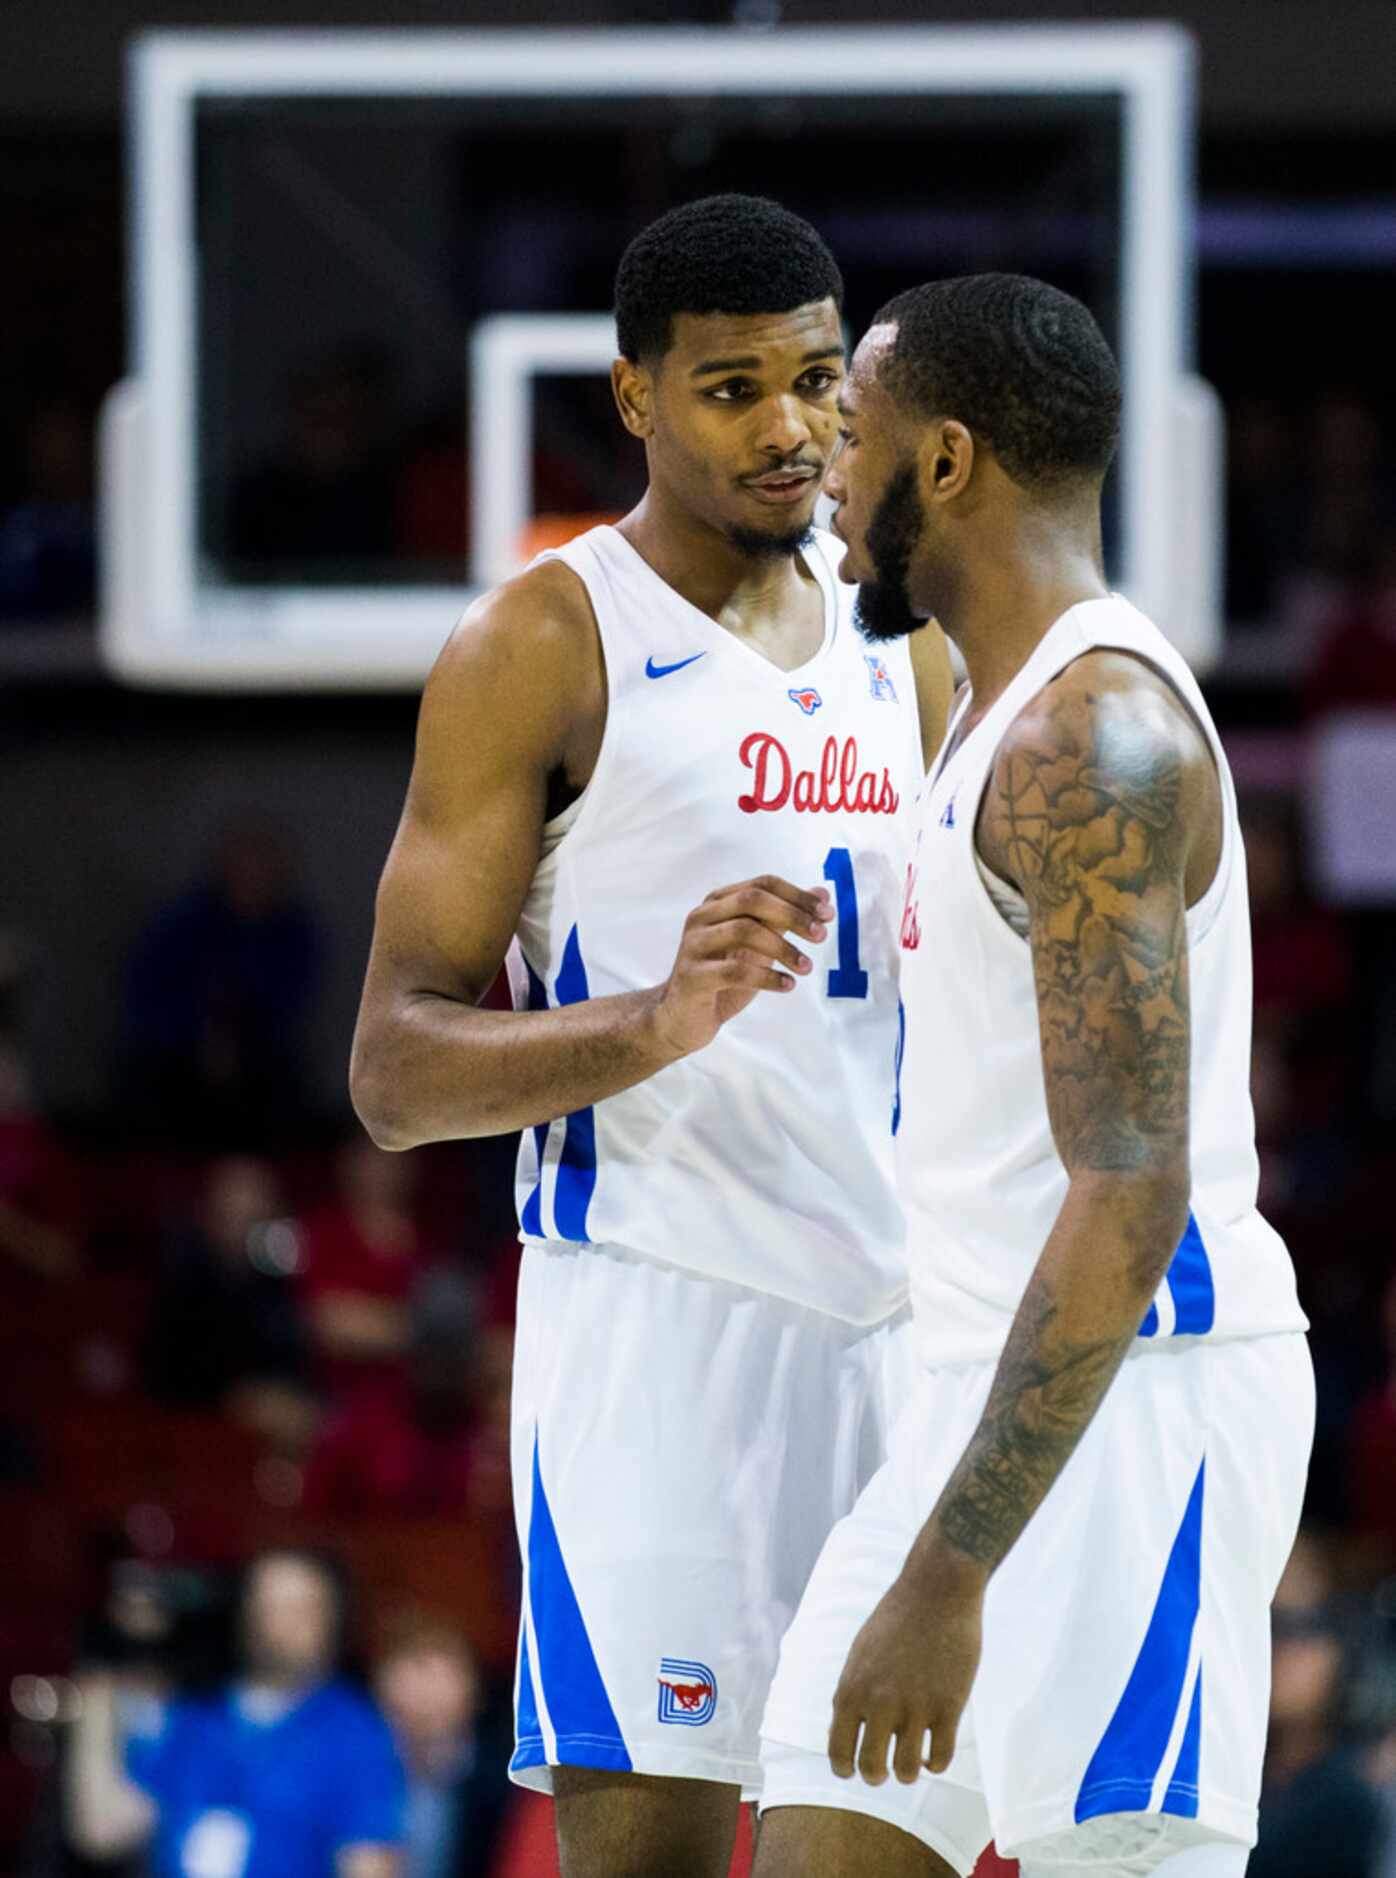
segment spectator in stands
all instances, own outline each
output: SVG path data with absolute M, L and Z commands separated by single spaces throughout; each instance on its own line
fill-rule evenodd
M 1383 1828 L 1379 1802 L 1341 1735 L 1347 1650 L 1331 1593 L 1331 1574 L 1322 1552 L 1310 1534 L 1302 1534 L 1275 1601 L 1269 1738 L 1260 1806 L 1259 1842 L 1247 1867 L 1248 1878 L 1373 1878 Z
M 1254 993 L 1256 1022 L 1276 1030 L 1282 1043 L 1312 1044 L 1317 1036 L 1332 1036 L 1335 1018 L 1341 1015 L 1352 990 L 1353 964 L 1348 936 L 1335 914 L 1315 902 L 1304 887 L 1297 800 L 1287 794 L 1250 792 L 1239 803 L 1246 852 L 1254 960 Z
M 394 462 L 389 442 L 392 369 L 386 350 L 370 342 L 309 365 L 295 376 L 289 388 L 285 439 L 278 453 L 240 476 L 233 494 L 230 547 L 248 574 L 333 580 L 361 574 L 364 564 L 391 554 L 394 510 Z
M 337 1160 L 337 1192 L 331 1203 L 311 1214 L 306 1223 L 302 1288 L 320 1380 L 333 1398 L 343 1401 L 370 1388 L 395 1387 L 409 1343 L 411 1294 L 423 1266 L 425 1248 L 414 1210 L 417 1165 L 408 1157 L 386 1153 L 358 1133 L 342 1147 Z
M 276 1144 L 303 1125 L 305 1101 L 304 1033 L 317 980 L 319 946 L 311 914 L 296 889 L 288 847 L 275 828 L 248 821 L 229 829 L 219 846 L 210 877 L 158 912 L 138 940 L 128 965 L 123 1066 L 130 1099 L 146 1121 L 166 1138 L 185 1145 L 220 1147 Z
M 1396 707 L 1396 515 L 1378 531 L 1368 569 L 1361 580 L 1354 582 L 1349 602 L 1341 607 L 1318 647 L 1304 690 L 1305 711 L 1313 718 L 1330 711 Z
M 242 1679 L 205 1697 L 182 1697 L 170 1703 L 156 1734 L 121 1738 L 118 1676 L 92 1665 L 79 1678 L 80 1705 L 65 1772 L 68 1836 L 79 1854 L 107 1860 L 149 1843 L 158 1878 L 399 1878 L 404 1806 L 403 1772 L 388 1729 L 369 1702 L 336 1674 L 345 1617 L 344 1593 L 334 1568 L 316 1555 L 288 1551 L 263 1554 L 249 1567 L 242 1606 Z
M 1303 1275 L 1310 1236 L 1325 1260 L 1335 1253 L 1329 1216 L 1343 1177 L 1342 1098 L 1351 1063 L 1346 1012 L 1355 973 L 1350 940 L 1340 920 L 1305 892 L 1296 802 L 1288 793 L 1249 791 L 1239 802 L 1246 852 L 1251 912 L 1254 974 L 1253 1081 L 1265 1211 L 1289 1239 Z
M 85 1623 L 79 1649 L 84 1660 L 103 1663 L 112 1679 L 117 1726 L 124 1740 L 155 1740 L 161 1731 L 173 1691 L 180 1614 L 173 1600 L 163 1594 L 160 1573 L 141 1560 L 113 1559 L 103 1602 Z M 65 1804 L 75 1743 L 72 1730 L 65 1728 L 57 1732 L 54 1761 L 42 1788 L 22 1866 L 26 1878 L 153 1878 L 149 1844 L 138 1844 L 109 1856 L 81 1855 L 75 1847 Z
M 1272 400 L 1252 397 L 1233 402 L 1227 415 L 1226 606 L 1228 622 L 1272 626 L 1281 608 L 1281 582 L 1301 554 L 1305 509 L 1301 471 L 1302 457 L 1291 417 Z
M 21 500 L 0 517 L 0 622 L 31 623 L 91 614 L 95 596 L 95 547 L 92 502 L 92 429 L 89 415 L 69 398 L 44 401 L 30 416 L 24 437 L 25 487 Z
M 303 1507 L 311 1515 L 347 1518 L 446 1516 L 476 1511 L 476 1482 L 481 1473 L 481 1352 L 473 1303 L 463 1278 L 443 1269 L 420 1288 L 410 1315 L 411 1343 L 407 1361 L 376 1386 L 351 1392 L 329 1422 L 307 1469 Z M 486 1465 L 483 1477 L 493 1487 L 493 1475 Z M 486 1462 L 494 1451 L 486 1438 Z
M 71 1279 L 81 1267 L 78 1242 L 71 1217 L 74 1169 L 54 1130 L 39 1110 L 32 1091 L 27 1062 L 17 1034 L 8 1025 L 0 1024 L 0 1258 L 27 1272 L 51 1280 Z
M 1396 514 L 1396 497 L 1385 439 L 1376 411 L 1361 397 L 1347 390 L 1336 390 L 1319 399 L 1305 424 L 1305 458 L 1308 470 L 1306 562 L 1344 582 L 1362 578 L 1369 567 L 1372 549 L 1381 530 Z
M 146 1342 L 145 1379 L 154 1398 L 184 1409 L 221 1409 L 291 1452 L 302 1452 L 315 1432 L 319 1413 L 308 1383 L 308 1356 L 295 1280 L 301 1259 L 300 1236 L 286 1212 L 276 1175 L 267 1162 L 229 1156 L 215 1163 L 208 1174 L 201 1219 L 176 1233 L 162 1262 Z
M 1383 1295 L 1382 1318 L 1388 1365 L 1386 1376 L 1360 1402 L 1350 1430 L 1350 1502 L 1355 1528 L 1369 1546 L 1377 1561 L 1389 1570 L 1396 1566 L 1396 1271 L 1392 1272 Z
M 1374 1878 L 1396 1878 L 1396 1715 L 1392 1714 L 1392 1697 L 1396 1695 L 1396 1654 L 1392 1648 L 1392 1619 L 1396 1614 L 1396 1581 L 1389 1581 L 1379 1590 L 1378 1599 L 1385 1604 L 1386 1649 L 1379 1673 L 1383 1673 L 1387 1700 L 1386 1725 L 1378 1730 L 1376 1741 L 1367 1756 L 1364 1771 L 1378 1798 L 1381 1816 L 1380 1848 L 1374 1870 Z
M 374 1669 L 377 1698 L 392 1728 L 407 1771 L 407 1837 L 404 1878 L 485 1878 L 490 1871 L 510 1790 L 506 1771 L 512 1748 L 512 1714 L 507 1692 L 487 1694 L 475 1656 L 463 1637 L 449 1624 L 409 1613 L 389 1633 Z

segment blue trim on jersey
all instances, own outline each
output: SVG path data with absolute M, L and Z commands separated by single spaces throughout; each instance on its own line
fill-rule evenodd
M 560 1763 L 632 1772 L 632 1763 L 606 1690 L 560 1548 L 541 1478 L 538 1441 L 535 1433 L 532 1498 L 528 1543 L 528 1599 L 539 1650 L 538 1672 L 556 1739 Z
M 1194 1215 L 1190 1211 L 1186 1230 L 1166 1274 L 1176 1311 L 1175 1335 L 1190 1334 L 1203 1335 L 1211 1330 L 1215 1319 L 1215 1293 L 1210 1262 Z
M 518 1683 L 516 1697 L 516 1749 L 510 1761 L 510 1772 L 547 1764 L 531 1670 L 526 1627 L 521 1620 Z
M 1161 1811 L 1193 1819 L 1198 1815 L 1202 1697 L 1202 1671 L 1199 1665 L 1189 1716 L 1174 1773 L 1162 1801 Z
M 1212 1329 L 1215 1318 L 1215 1292 L 1210 1261 L 1194 1215 L 1190 1210 L 1186 1228 L 1165 1275 L 1175 1311 L 1175 1322 L 1171 1335 L 1204 1335 Z M 1151 1302 L 1138 1333 L 1138 1337 L 1149 1338 L 1158 1335 L 1160 1320 L 1156 1304 Z
M 538 1170 L 535 1185 L 520 1214 L 520 1222 L 523 1230 L 532 1236 L 543 1238 L 541 1211 L 543 1160 L 549 1125 L 541 1124 L 533 1128 Z M 520 950 L 528 981 L 528 1010 L 533 1011 L 548 1009 L 548 1001 L 545 985 Z
M 559 1237 L 571 1241 L 588 1242 L 587 1217 L 597 1178 L 594 1109 L 588 1105 L 567 1117 L 565 1139 L 554 1192 L 554 1211 Z M 581 954 L 578 929 L 574 923 L 564 947 L 562 963 L 556 979 L 556 994 L 560 1006 L 583 1002 L 590 996 L 587 974 Z
M 894 1093 L 891 1131 L 894 1138 L 899 1131 L 902 1110 L 901 1083 L 906 1037 L 906 1019 L 904 1002 L 898 997 L 898 1027 L 894 1061 Z
M 1075 1822 L 1119 1811 L 1148 1811 L 1154 1783 L 1165 1755 L 1183 1695 L 1193 1633 L 1200 1603 L 1201 1541 L 1206 1459 L 1201 1464 L 1169 1557 L 1147 1631 L 1119 1703 L 1087 1769 L 1075 1805 Z M 1200 1694 L 1194 1698 L 1200 1725 Z

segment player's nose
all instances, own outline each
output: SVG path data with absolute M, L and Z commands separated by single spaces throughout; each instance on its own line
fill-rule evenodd
M 836 503 L 843 503 L 848 496 L 843 472 L 842 451 L 836 450 L 825 470 L 822 485 L 824 493 Z
M 813 436 L 801 399 L 792 395 L 768 400 L 763 408 L 763 421 L 758 443 L 760 448 L 786 457 L 804 448 Z

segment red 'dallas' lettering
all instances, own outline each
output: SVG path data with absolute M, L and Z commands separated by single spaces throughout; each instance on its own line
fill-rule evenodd
M 917 896 L 917 873 L 914 865 L 909 865 L 907 871 L 907 881 L 900 932 L 900 947 L 905 950 L 914 950 L 919 948 L 921 937 L 919 922 L 919 900 Z
M 894 814 L 899 806 L 899 797 L 888 771 L 859 770 L 857 738 L 840 739 L 831 735 L 825 741 L 818 770 L 796 769 L 783 743 L 773 733 L 759 732 L 748 735 L 740 746 L 740 761 L 754 773 L 751 792 L 738 796 L 738 807 L 745 813 L 774 812 L 790 807 L 798 813 Z

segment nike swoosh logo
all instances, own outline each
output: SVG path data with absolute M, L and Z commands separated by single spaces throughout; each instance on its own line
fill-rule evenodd
M 692 664 L 706 655 L 703 651 L 671 664 L 656 664 L 652 655 L 648 658 L 645 670 L 648 678 L 659 679 Z

